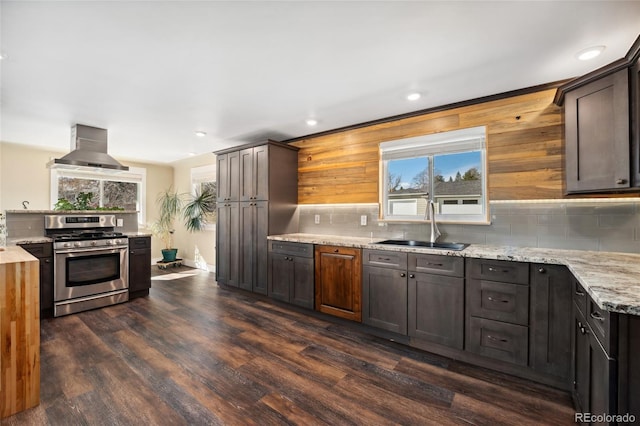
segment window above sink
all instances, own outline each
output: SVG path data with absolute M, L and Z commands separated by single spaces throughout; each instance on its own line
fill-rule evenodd
M 397 221 L 423 221 L 430 220 L 427 213 L 428 202 L 433 199 L 436 209 L 436 221 L 443 222 L 488 223 L 488 212 L 486 166 L 486 126 L 470 128 L 380 143 L 381 197 L 381 210 L 382 220 Z

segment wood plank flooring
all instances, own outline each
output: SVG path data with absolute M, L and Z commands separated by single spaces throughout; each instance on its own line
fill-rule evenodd
M 202 273 L 173 280 L 155 280 L 149 296 L 123 304 L 41 322 L 41 403 L 38 407 L 2 420 L 2 425 L 272 425 L 290 424 L 311 425 L 432 425 L 475 424 L 480 425 L 573 424 L 573 410 L 568 393 L 506 375 L 456 362 L 363 333 L 348 326 L 278 304 L 268 299 L 217 287 L 213 274 Z M 164 272 L 154 269 L 153 275 L 195 271 L 182 267 Z

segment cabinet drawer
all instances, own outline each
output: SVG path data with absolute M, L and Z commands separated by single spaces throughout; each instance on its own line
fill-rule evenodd
M 588 297 L 586 291 L 575 278 L 572 278 L 572 294 L 573 300 L 582 315 L 586 317 L 586 309 Z
M 464 259 L 460 257 L 439 255 L 422 254 L 410 253 L 408 257 L 408 269 L 411 271 L 428 273 L 458 277 L 464 277 Z
M 129 240 L 129 248 L 132 249 L 138 249 L 151 248 L 151 238 L 149 237 L 130 237 Z
M 611 339 L 610 337 L 612 332 L 615 332 L 616 320 L 617 319 L 616 315 L 602 309 L 589 297 L 588 297 L 585 317 L 595 336 L 605 350 L 608 355 L 612 356 L 616 355 L 616 349 L 610 343 Z
M 507 283 L 480 280 L 471 278 L 467 281 L 467 303 L 470 315 L 474 316 L 522 325 L 528 325 L 529 288 L 525 286 Z
M 528 327 L 501 322 L 482 318 L 470 317 L 466 343 L 467 350 L 488 357 L 522 365 L 527 365 L 528 357 Z
M 363 265 L 379 266 L 384 267 L 400 269 L 407 269 L 407 253 L 399 252 L 363 249 Z
M 313 244 L 306 243 L 286 242 L 269 240 L 269 251 L 279 254 L 283 254 L 302 257 L 309 258 L 313 258 L 314 256 Z
M 53 256 L 52 247 L 52 243 L 34 243 L 32 244 L 28 244 L 20 245 L 23 249 L 27 251 L 32 255 L 38 258 L 45 258 Z
M 507 282 L 524 285 L 529 285 L 529 263 L 505 261 L 470 258 L 468 262 L 469 273 L 472 278 L 495 281 Z

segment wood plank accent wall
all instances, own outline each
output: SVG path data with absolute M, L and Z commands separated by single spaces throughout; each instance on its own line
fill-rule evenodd
M 379 158 L 378 147 L 380 142 L 484 125 L 488 128 L 487 148 L 489 196 L 491 200 L 552 199 L 563 197 L 564 130 L 562 109 L 554 104 L 555 88 L 427 114 L 327 135 L 307 138 L 291 143 L 300 148 L 298 155 L 299 191 L 298 196 L 300 204 L 355 203 L 378 203 Z
M 8 247 L 0 253 L 0 419 L 38 405 L 40 396 L 40 353 L 39 290 L 39 261 L 19 247 Z

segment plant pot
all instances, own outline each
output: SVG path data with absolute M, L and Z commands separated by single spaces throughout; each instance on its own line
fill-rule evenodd
M 163 249 L 161 250 L 162 254 L 164 263 L 165 262 L 172 262 L 176 260 L 177 253 L 178 249 Z

